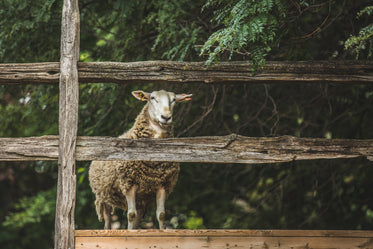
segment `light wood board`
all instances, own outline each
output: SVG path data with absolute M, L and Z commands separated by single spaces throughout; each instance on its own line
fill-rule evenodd
M 345 249 L 350 248 L 373 248 L 373 231 L 320 230 L 75 230 L 75 249 L 101 248 L 110 249 L 152 249 L 170 248 L 181 249 L 212 248 L 223 249 L 246 248 L 253 249 L 274 248 L 278 249 L 285 248 L 289 249 L 312 248 L 316 249 L 337 248 Z

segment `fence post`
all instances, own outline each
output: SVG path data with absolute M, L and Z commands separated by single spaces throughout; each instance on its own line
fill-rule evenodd
M 78 107 L 79 95 L 77 63 L 79 59 L 80 31 L 80 22 L 78 0 L 64 0 L 62 13 L 61 36 L 60 80 L 59 120 L 59 150 L 58 173 L 57 196 L 55 224 L 55 249 L 59 248 L 63 249 L 74 248 L 74 228 L 76 188 L 75 161 L 75 151 L 77 135 L 78 115 Z

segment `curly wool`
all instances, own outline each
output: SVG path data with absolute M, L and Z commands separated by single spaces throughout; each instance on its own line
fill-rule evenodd
M 164 187 L 167 195 L 171 193 L 176 183 L 180 169 L 178 163 L 172 162 L 129 161 L 93 161 L 90 166 L 89 177 L 91 187 L 96 196 L 96 211 L 100 221 L 102 221 L 104 213 L 105 206 L 110 206 L 112 212 L 116 206 L 126 211 L 127 207 L 126 199 L 124 194 L 132 188 L 136 184 L 138 187 L 136 194 L 136 208 L 145 212 L 146 208 L 155 201 L 155 193 L 160 187 Z M 130 138 L 134 139 L 145 138 L 155 138 L 156 132 L 151 126 L 148 112 L 148 105 L 147 103 L 136 119 L 134 126 L 127 132 L 123 134 L 120 138 Z M 173 137 L 173 126 L 163 127 L 166 131 L 161 134 L 160 138 Z

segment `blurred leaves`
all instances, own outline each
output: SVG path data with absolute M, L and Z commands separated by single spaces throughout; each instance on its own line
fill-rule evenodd
M 5 0 L 0 2 L 0 26 L 2 27 L 0 31 L 0 60 L 2 63 L 19 62 L 59 61 L 60 29 L 60 25 L 62 6 L 62 2 L 54 0 L 37 1 L 27 0 Z M 25 35 L 31 33 L 33 35 Z
M 203 224 L 203 218 L 199 217 L 196 217 L 196 213 L 193 211 L 191 211 L 189 216 L 187 220 L 185 221 L 184 225 L 186 229 L 202 229 L 206 227 Z
M 0 131 L 0 136 L 5 137 L 16 137 L 31 136 L 39 134 L 48 135 L 56 135 L 58 132 L 58 86 L 49 86 L 41 85 L 37 86 L 31 85 L 26 86 L 0 86 L 0 127 L 2 128 Z M 26 125 L 28 124 L 36 124 L 34 125 Z M 41 119 L 40 116 L 44 117 Z
M 275 40 L 279 25 L 279 20 L 285 17 L 286 13 L 282 2 L 277 0 L 262 0 L 258 1 L 246 0 L 240 0 L 238 1 L 207 1 L 204 8 L 218 5 L 218 9 L 215 12 L 215 16 L 213 20 L 219 24 L 223 24 L 224 27 L 214 32 L 203 45 L 201 54 L 208 53 L 208 59 L 206 63 L 210 64 L 219 59 L 224 52 L 229 51 L 230 53 L 229 59 L 231 59 L 234 52 L 246 55 L 253 60 L 254 65 L 261 67 L 264 63 L 266 55 L 270 52 Z
M 368 58 L 372 58 L 373 48 L 373 22 L 370 23 L 370 24 L 360 29 L 359 33 L 357 36 L 351 35 L 345 42 L 345 49 L 348 49 L 353 51 L 356 55 L 356 59 L 358 59 L 362 52 L 365 50 Z M 357 14 L 357 18 L 361 17 L 365 14 L 369 16 L 371 16 L 373 12 L 373 6 L 367 6 Z
M 55 196 L 55 190 L 53 190 L 38 192 L 37 196 L 29 197 L 25 197 L 19 200 L 14 206 L 15 211 L 6 216 L 3 225 L 6 229 L 8 227 L 15 228 L 21 228 L 25 226 L 30 223 L 40 223 L 44 216 L 54 216 L 55 210 L 56 201 Z

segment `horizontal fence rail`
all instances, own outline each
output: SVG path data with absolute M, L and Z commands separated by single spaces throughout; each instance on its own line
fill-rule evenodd
M 274 137 L 246 137 L 233 134 L 228 136 L 216 137 L 198 137 L 155 139 L 141 139 L 137 140 L 108 137 L 78 137 L 76 148 L 76 160 L 84 161 L 99 160 L 138 160 L 161 161 L 194 162 L 237 163 L 251 163 L 255 164 L 287 162 L 297 160 L 326 159 L 366 157 L 373 161 L 373 140 L 306 138 L 298 138 L 290 136 Z M 58 136 L 44 136 L 40 137 L 18 138 L 0 138 L 0 160 L 7 161 L 54 160 L 58 160 Z
M 291 82 L 310 83 L 314 82 L 331 83 L 347 83 L 362 84 L 373 83 L 373 61 L 324 61 L 302 62 L 267 62 L 263 68 L 256 70 L 253 75 L 251 62 L 222 62 L 218 64 L 208 66 L 201 62 L 146 61 L 141 62 L 131 62 L 127 63 L 115 62 L 78 62 L 79 79 L 79 83 L 146 83 L 150 82 L 155 83 L 189 83 L 193 82 L 202 83 L 286 83 Z M 59 63 L 55 62 L 47 63 L 7 64 L 0 64 L 0 84 L 58 84 L 60 75 Z
M 110 249 L 119 248 L 136 248 L 140 249 L 159 248 L 182 248 L 186 249 L 205 248 L 219 248 L 223 249 L 246 248 L 258 249 L 269 248 L 281 249 L 282 248 L 304 248 L 325 249 L 330 248 L 351 249 L 372 248 L 373 242 L 373 231 L 329 230 L 75 230 L 75 236 L 76 240 L 75 249 L 102 248 Z

